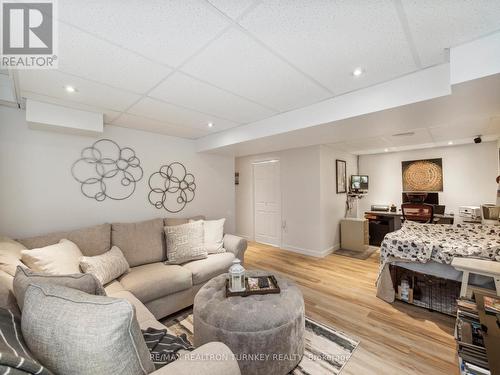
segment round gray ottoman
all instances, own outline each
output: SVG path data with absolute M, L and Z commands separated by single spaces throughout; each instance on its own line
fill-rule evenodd
M 304 333 L 305 327 L 303 295 L 297 286 L 289 280 L 276 276 L 281 293 L 277 294 L 259 295 L 243 297 L 225 297 L 225 281 L 228 276 L 224 274 L 214 278 L 201 288 L 194 299 L 194 342 L 196 347 L 212 341 L 219 341 L 224 343 L 233 351 L 239 364 L 242 375 L 250 374 L 277 375 L 286 375 L 300 362 L 304 352 Z M 269 272 L 259 271 L 248 271 L 247 275 L 269 275 Z

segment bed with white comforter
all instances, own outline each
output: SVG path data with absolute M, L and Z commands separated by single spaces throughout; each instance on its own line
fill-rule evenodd
M 445 265 L 449 265 L 454 257 L 470 257 L 495 261 L 500 261 L 500 226 L 473 224 L 458 224 L 454 225 L 438 224 L 421 224 L 407 221 L 400 230 L 387 234 L 381 246 L 380 271 L 377 283 L 377 296 L 389 302 L 394 301 L 394 291 L 388 265 L 392 263 L 402 264 L 406 262 L 423 264 L 438 263 Z

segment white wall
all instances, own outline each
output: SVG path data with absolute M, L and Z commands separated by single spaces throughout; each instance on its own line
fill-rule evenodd
M 63 134 L 29 129 L 25 121 L 25 111 L 0 106 L 0 234 L 16 237 L 30 236 L 58 230 L 72 229 L 100 223 L 121 221 L 129 222 L 159 217 L 184 217 L 203 214 L 210 218 L 227 217 L 226 232 L 234 232 L 234 158 L 218 155 L 197 153 L 193 141 L 129 129 L 107 126 L 102 137 L 111 138 L 122 147 L 129 146 L 135 150 L 144 171 L 144 178 L 138 182 L 135 193 L 129 198 L 123 201 L 106 200 L 101 203 L 82 195 L 79 184 L 71 176 L 71 164 L 78 158 L 82 149 L 92 144 L 96 138 Z M 183 211 L 174 215 L 154 207 L 148 201 L 148 177 L 162 165 L 174 161 L 182 162 L 196 178 L 196 197 Z
M 336 194 L 336 159 L 342 160 L 346 161 L 347 171 L 347 184 L 349 184 L 350 176 L 357 173 L 357 156 L 347 153 L 335 150 L 326 146 L 321 146 L 320 152 L 321 196 L 320 206 L 321 224 L 321 248 L 325 250 L 330 249 L 337 250 L 340 246 L 340 220 L 345 217 L 346 209 L 346 194 Z
M 464 205 L 474 205 L 478 206 L 483 203 L 495 203 L 495 194 L 497 185 L 495 181 L 498 171 L 498 151 L 496 142 L 486 142 L 479 144 L 473 144 L 402 152 L 360 156 L 359 166 L 360 174 L 369 174 L 370 182 L 369 191 L 366 197 L 361 200 L 360 211 L 369 210 L 372 204 L 396 204 L 399 208 L 401 204 L 402 184 L 402 161 L 435 158 L 443 158 L 443 175 L 444 183 L 443 192 L 439 194 L 440 204 L 446 205 L 446 211 L 458 214 L 458 207 Z
M 346 194 L 336 194 L 335 175 L 335 159 L 347 160 L 348 174 L 355 173 L 356 167 L 356 156 L 335 151 L 325 146 L 313 146 L 303 148 L 292 149 L 273 153 L 237 158 L 235 169 L 240 175 L 240 184 L 236 186 L 236 233 L 250 239 L 254 239 L 253 174 L 252 163 L 265 160 L 276 159 L 280 160 L 282 200 L 282 219 L 286 224 L 282 237 L 282 248 L 292 251 L 315 256 L 325 256 L 339 245 L 339 220 L 344 217 Z

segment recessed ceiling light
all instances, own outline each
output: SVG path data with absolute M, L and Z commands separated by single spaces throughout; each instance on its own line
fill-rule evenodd
M 68 85 L 64 87 L 67 92 L 69 93 L 73 93 L 77 91 L 73 86 Z
M 211 128 L 215 125 L 211 122 L 210 122 L 206 125 L 210 128 Z
M 384 152 L 388 152 L 389 150 L 390 149 L 386 148 L 385 147 Z
M 361 67 L 357 67 L 359 68 L 354 69 L 352 73 L 352 75 L 356 77 L 361 76 L 364 72 L 364 71 Z
M 453 145 L 453 141 L 449 141 L 448 144 L 449 145 Z

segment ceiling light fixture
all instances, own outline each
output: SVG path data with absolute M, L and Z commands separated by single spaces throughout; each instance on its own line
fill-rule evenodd
M 67 92 L 69 93 L 73 93 L 77 91 L 73 86 L 68 85 L 64 87 Z
M 364 72 L 364 71 L 361 67 L 357 67 L 359 68 L 354 69 L 352 73 L 353 76 L 357 77 L 361 76 Z
M 385 147 L 384 152 L 388 152 L 389 150 L 390 149 L 386 148 Z
M 210 128 L 211 128 L 215 125 L 211 122 L 210 122 L 206 125 Z
M 453 141 L 449 141 L 448 144 L 449 145 L 453 145 Z

